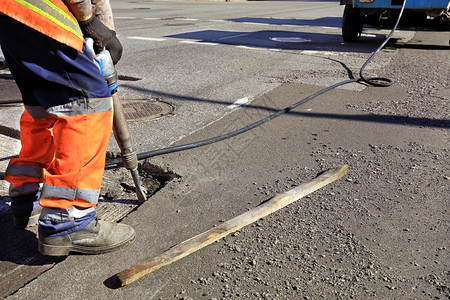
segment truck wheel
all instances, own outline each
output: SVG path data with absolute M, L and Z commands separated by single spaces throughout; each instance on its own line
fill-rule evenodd
M 343 16 L 342 27 L 342 34 L 344 42 L 354 42 L 358 41 L 362 32 L 363 24 L 363 16 L 358 8 L 353 8 L 351 4 L 347 4 L 345 7 Z

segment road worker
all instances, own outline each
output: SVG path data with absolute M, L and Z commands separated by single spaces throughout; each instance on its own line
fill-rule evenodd
M 4 177 L 10 184 L 11 207 L 16 227 L 23 228 L 39 223 L 39 251 L 45 255 L 64 256 L 72 252 L 95 254 L 113 251 L 133 240 L 135 235 L 134 230 L 127 225 L 97 220 L 95 207 L 98 201 L 104 169 L 106 150 L 112 129 L 113 107 L 111 94 L 103 77 L 87 52 L 84 43 L 84 38 L 91 37 L 94 41 L 95 49 L 98 53 L 105 47 L 109 50 L 114 63 L 118 63 L 122 53 L 122 47 L 115 34 L 111 8 L 108 0 L 54 0 L 0 0 L 0 42 L 7 64 L 22 94 L 25 110 L 20 119 L 21 149 L 18 156 L 11 158 Z

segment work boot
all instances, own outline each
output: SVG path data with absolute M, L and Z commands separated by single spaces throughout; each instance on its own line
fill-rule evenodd
M 134 240 L 135 234 L 134 230 L 128 225 L 99 220 L 95 217 L 87 226 L 80 230 L 65 234 L 47 235 L 39 232 L 39 240 L 38 249 L 42 254 L 50 256 L 67 256 L 71 252 L 75 252 L 87 254 L 100 254 L 110 252 L 118 249 L 124 246 Z
M 42 208 L 38 202 L 39 192 L 34 192 L 27 194 L 19 195 L 10 197 L 11 199 L 11 209 L 14 219 L 14 225 L 16 228 L 23 229 L 32 226 L 37 225 L 38 221 Z
M 16 228 L 23 229 L 27 227 L 29 227 L 34 226 L 38 224 L 39 217 L 42 211 L 42 207 L 41 207 L 37 204 L 35 209 L 31 210 L 20 210 L 12 209 L 12 211 L 14 219 L 14 225 Z

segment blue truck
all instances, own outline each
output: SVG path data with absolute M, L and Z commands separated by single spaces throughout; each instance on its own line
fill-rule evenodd
M 342 34 L 344 42 L 354 42 L 358 41 L 361 35 L 363 27 L 366 24 L 379 28 L 388 28 L 393 26 L 397 19 L 404 0 L 340 0 L 340 5 L 345 5 L 342 23 Z M 450 5 L 450 0 L 406 0 L 405 9 L 402 18 L 402 22 L 403 26 L 414 27 L 423 27 L 431 23 L 436 27 L 446 30 L 450 30 L 450 15 L 449 11 Z

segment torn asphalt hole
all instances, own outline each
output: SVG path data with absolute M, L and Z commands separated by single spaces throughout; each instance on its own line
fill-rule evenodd
M 135 198 L 135 187 L 129 170 L 122 167 L 111 171 L 113 173 L 109 176 L 114 178 L 112 181 L 108 180 L 102 188 L 102 192 L 101 197 L 107 201 L 116 201 L 117 199 L 130 198 Z M 181 176 L 169 170 L 165 170 L 160 167 L 145 161 L 144 163 L 139 165 L 138 170 L 140 177 L 142 186 L 147 197 L 149 198 L 161 189 L 169 182 Z M 112 157 L 112 153 L 108 153 L 108 157 Z

